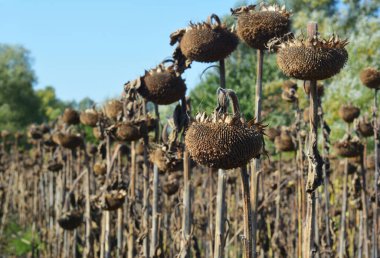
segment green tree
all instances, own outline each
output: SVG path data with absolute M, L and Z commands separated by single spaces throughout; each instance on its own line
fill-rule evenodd
M 33 122 L 39 122 L 43 120 L 40 112 L 40 101 L 33 89 L 33 85 L 36 79 L 33 71 L 31 67 L 31 58 L 29 52 L 25 49 L 23 47 L 0 44 L 0 129 L 5 129 L 14 130 L 25 127 L 27 125 Z
M 36 93 L 40 100 L 41 105 L 40 106 L 40 112 L 42 113 L 44 120 L 44 122 L 52 121 L 58 118 L 59 114 L 60 116 L 64 110 L 67 106 L 64 102 L 57 98 L 55 91 L 55 90 L 52 86 L 48 86 L 43 89 L 40 89 L 36 91 Z

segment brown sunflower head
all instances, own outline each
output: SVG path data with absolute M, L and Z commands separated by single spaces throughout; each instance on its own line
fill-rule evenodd
M 198 114 L 187 130 L 185 138 L 185 142 L 188 150 L 194 161 L 203 165 L 214 168 L 229 169 L 235 168 L 243 166 L 253 158 L 257 158 L 264 153 L 264 141 L 263 137 L 264 127 L 259 123 L 250 122 L 246 123 L 242 117 L 241 117 L 236 96 L 233 91 L 220 89 L 221 92 L 228 93 L 233 101 L 234 109 L 234 114 L 230 115 L 226 113 L 225 101 L 219 97 L 219 105 L 213 115 L 208 116 L 204 113 Z
M 164 145 L 162 146 L 155 146 L 155 148 L 150 152 L 149 156 L 149 160 L 158 167 L 159 170 L 163 172 L 173 172 L 181 170 L 183 167 L 183 156 L 182 158 L 183 149 L 179 146 L 176 148 L 169 149 L 168 146 Z
M 348 58 L 348 54 L 345 48 L 349 41 L 340 39 L 334 35 L 327 40 L 316 37 L 305 39 L 290 39 L 276 46 L 277 50 L 277 64 L 284 74 L 290 77 L 301 80 L 322 80 L 327 79 L 339 73 L 346 63 Z
M 95 127 L 97 124 L 99 116 L 99 113 L 94 109 L 87 109 L 83 112 L 81 112 L 80 117 L 80 121 L 83 125 L 92 126 L 90 127 Z
M 288 128 L 284 128 L 286 127 L 282 128 L 281 127 L 281 132 L 279 136 L 276 137 L 274 142 L 275 144 L 276 150 L 280 152 L 284 152 L 295 151 L 296 149 L 295 138 L 292 134 L 291 130 Z
M 171 41 L 171 46 L 178 42 L 180 44 L 174 54 L 176 60 L 181 59 L 185 66 L 190 66 L 191 61 L 206 62 L 206 63 L 219 61 L 225 58 L 235 50 L 238 44 L 238 38 L 234 33 L 230 31 L 224 23 L 222 23 L 217 15 L 212 14 L 206 22 L 198 23 L 195 24 L 191 23 L 187 28 L 178 30 L 170 35 Z
M 372 67 L 370 67 L 363 69 L 360 73 L 360 79 L 363 84 L 369 88 L 374 89 L 379 89 L 380 87 L 380 71 Z
M 352 123 L 355 119 L 359 117 L 360 113 L 360 109 L 359 108 L 352 105 L 353 104 L 350 104 L 346 105 L 342 105 L 339 110 L 339 115 L 344 121 L 348 123 Z
M 342 140 L 335 143 L 334 146 L 337 154 L 340 156 L 348 158 L 352 157 L 356 157 L 361 155 L 364 149 L 363 145 L 357 137 L 353 138 L 352 137 L 348 135 L 349 136 L 345 136 Z
M 135 119 L 137 120 L 125 121 L 119 122 L 112 126 L 112 129 L 110 130 L 111 134 L 116 140 L 121 141 L 128 141 L 126 142 L 136 141 L 142 138 L 147 135 L 147 130 L 146 121 L 143 119 Z
M 369 121 L 368 117 L 364 116 L 366 117 L 361 117 L 356 125 L 356 128 L 360 135 L 364 137 L 370 137 L 374 135 L 374 129 L 372 124 L 371 121 Z
M 119 100 L 114 99 L 107 102 L 104 106 L 104 112 L 107 118 L 108 118 L 115 121 L 120 119 L 123 115 L 123 102 Z
M 174 177 L 171 174 L 166 181 L 162 183 L 162 188 L 163 192 L 169 196 L 176 194 L 178 191 L 180 186 L 180 182 L 178 178 Z
M 52 141 L 60 146 L 61 146 L 68 149 L 74 149 L 83 145 L 83 139 L 80 135 L 68 133 L 57 132 L 52 135 Z
M 58 223 L 60 226 L 62 228 L 66 230 L 73 230 L 80 226 L 83 221 L 83 214 L 81 211 L 77 210 L 73 210 L 71 211 L 65 212 L 61 214 L 60 218 L 58 219 Z
M 184 79 L 182 79 L 181 74 L 174 69 L 174 65 L 166 66 L 163 62 L 155 68 L 145 72 L 145 75 L 132 82 L 128 82 L 125 86 L 125 91 L 129 92 L 132 88 L 136 89 L 139 94 L 147 100 L 160 105 L 168 105 L 173 103 L 181 99 L 185 96 L 186 90 L 187 88 Z
M 265 129 L 265 133 L 263 134 L 268 137 L 270 141 L 274 142 L 275 138 L 280 135 L 281 131 L 277 128 L 273 127 L 270 127 Z
M 265 50 L 269 41 L 274 38 L 281 38 L 290 31 L 290 12 L 286 10 L 285 6 L 271 5 L 263 3 L 258 6 L 256 5 L 251 5 L 231 10 L 232 14 L 233 15 L 237 16 L 237 33 L 239 37 L 251 47 L 256 49 Z
M 79 113 L 77 111 L 70 108 L 66 108 L 62 116 L 62 121 L 67 124 L 70 125 L 72 125 L 79 124 L 80 120 L 79 119 Z

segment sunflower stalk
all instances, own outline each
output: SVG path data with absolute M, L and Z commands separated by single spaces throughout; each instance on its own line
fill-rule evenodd
M 153 255 L 158 247 L 159 240 L 158 221 L 158 204 L 159 198 L 158 194 L 159 182 L 158 168 L 156 164 L 154 164 L 153 173 L 153 194 L 152 215 L 152 236 L 150 253 Z M 159 133 L 160 135 L 159 126 L 159 113 L 158 106 L 159 105 L 155 104 L 155 113 L 157 120 L 157 124 L 155 132 L 155 140 L 157 144 L 159 141 Z
M 377 107 L 377 99 L 378 89 L 375 90 L 374 98 L 372 114 L 372 120 L 374 132 L 375 163 L 374 189 L 375 198 L 374 202 L 372 206 L 373 212 L 373 220 L 372 243 L 372 251 L 373 257 L 378 257 L 379 250 L 378 249 L 378 233 L 379 235 L 378 226 L 378 220 L 379 222 L 378 213 L 378 208 L 379 198 L 378 193 L 379 171 L 379 143 L 378 130 Z
M 316 81 L 310 81 L 310 104 L 309 111 L 310 109 L 309 124 L 310 128 L 309 143 L 309 151 L 308 155 L 309 161 L 309 169 L 307 178 L 306 193 L 307 201 L 306 222 L 304 232 L 303 254 L 305 258 L 314 257 L 316 252 L 314 244 L 316 215 L 316 199 L 315 190 L 320 186 L 322 179 L 322 171 L 323 161 L 319 153 L 318 148 L 318 108 L 317 83 Z M 308 36 L 310 39 L 314 38 L 318 32 L 317 23 L 311 22 L 307 25 Z
M 261 164 L 260 159 L 254 159 L 252 163 L 252 171 L 250 180 L 251 184 L 251 188 L 250 192 L 251 196 L 252 218 L 251 234 L 252 244 L 252 257 L 255 258 L 257 257 L 256 244 L 257 241 L 256 238 L 258 210 L 258 204 L 259 200 L 258 196 L 259 192 L 259 179 L 258 174 L 261 168 Z M 262 84 L 263 66 L 264 50 L 257 50 L 257 75 L 255 99 L 255 118 L 257 122 L 261 122 L 262 98 Z M 261 189 L 263 193 L 264 189 Z
M 135 257 L 134 246 L 135 242 L 134 231 L 135 233 L 134 218 L 132 211 L 135 200 L 135 191 L 137 170 L 136 161 L 136 151 L 135 147 L 136 143 L 137 142 L 133 141 L 131 143 L 131 172 L 129 190 L 129 196 L 130 201 L 128 204 L 128 212 L 129 210 L 128 217 L 128 225 L 129 231 L 127 247 L 128 245 L 128 258 L 132 258 Z
M 216 209 L 215 233 L 214 256 L 215 258 L 224 257 L 224 235 L 225 227 L 224 229 L 226 204 L 225 200 L 226 184 L 226 173 L 224 169 L 219 169 L 218 172 L 217 202 Z M 223 58 L 219 63 L 220 71 L 220 89 L 226 89 L 225 72 L 225 62 Z M 227 110 L 227 100 L 224 100 L 217 104 L 223 110 Z M 226 97 L 224 91 L 220 91 L 219 94 L 218 99 Z M 226 106 L 222 107 L 223 103 Z
M 339 250 L 339 258 L 343 258 L 345 254 L 346 246 L 346 234 L 347 236 L 346 229 L 346 222 L 347 202 L 347 191 L 348 171 L 348 158 L 345 158 L 343 185 L 343 188 L 342 193 L 343 191 L 342 202 L 341 218 L 340 229 Z M 349 125 L 347 125 L 347 132 L 349 132 Z
M 319 102 L 320 120 L 323 138 L 322 136 L 323 164 L 323 173 L 324 183 L 325 211 L 324 218 L 325 216 L 325 234 L 326 244 L 325 248 L 328 252 L 326 253 L 327 257 L 330 257 L 332 245 L 331 241 L 332 241 L 330 234 L 330 205 L 329 184 L 329 180 L 328 173 L 330 169 L 329 153 L 330 145 L 330 129 L 328 125 L 324 119 L 324 114 L 323 109 L 321 103 L 321 99 L 319 96 Z
M 368 221 L 368 212 L 369 214 L 368 207 L 368 199 L 367 195 L 366 178 L 366 172 L 364 164 L 364 157 L 362 152 L 360 156 L 361 184 L 361 198 L 363 214 L 363 238 L 364 252 L 366 257 L 370 257 L 369 254 L 369 243 L 368 236 L 369 232 Z
M 181 242 L 181 258 L 190 257 L 191 230 L 192 221 L 191 204 L 191 177 L 190 158 L 189 153 L 185 147 L 183 155 L 184 175 L 184 183 L 183 206 L 182 235 Z M 186 99 L 184 96 L 181 101 L 181 105 L 183 113 L 184 114 L 187 114 L 187 110 Z M 184 117 L 185 130 L 186 130 L 188 123 L 186 115 Z
M 148 135 L 144 135 L 143 139 L 144 145 L 144 149 L 143 178 L 143 219 L 142 223 L 143 229 L 145 236 L 143 240 L 143 255 L 148 258 L 150 253 L 149 246 L 149 192 L 149 167 L 148 152 L 148 148 L 149 140 Z M 143 104 L 143 113 L 144 117 L 147 114 L 146 109 L 146 103 L 144 99 Z

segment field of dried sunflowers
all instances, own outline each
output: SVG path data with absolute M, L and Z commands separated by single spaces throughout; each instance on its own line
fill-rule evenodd
M 306 26 L 307 35 L 298 38 L 290 31 L 291 13 L 282 6 L 261 4 L 241 7 L 230 11 L 236 19 L 236 28 L 229 28 L 214 13 L 204 22 L 192 23 L 186 28 L 177 30 L 170 35 L 170 44 L 175 46 L 173 56 L 137 78 L 126 83 L 120 98 L 111 100 L 100 107 L 94 107 L 83 112 L 67 108 L 57 122 L 50 124 L 30 125 L 27 134 L 1 132 L 0 171 L 0 236 L 5 235 L 10 221 L 16 221 L 22 228 L 30 228 L 31 236 L 30 240 L 20 239 L 33 248 L 28 257 L 244 257 L 379 257 L 379 202 L 377 92 L 380 87 L 380 71 L 370 67 L 358 74 L 363 85 L 374 90 L 373 117 L 360 116 L 360 109 L 351 104 L 340 106 L 339 115 L 347 124 L 346 134 L 342 140 L 330 143 L 330 128 L 324 119 L 322 104 L 325 89 L 322 81 L 339 73 L 348 60 L 347 41 L 335 35 L 324 38 L 319 34 L 317 24 L 312 22 Z M 225 60 L 236 48 L 240 41 L 257 50 L 255 119 L 247 121 L 239 106 L 239 96 L 226 85 Z M 266 52 L 277 56 L 278 68 L 290 79 L 283 82 L 281 98 L 294 108 L 294 123 L 287 127 L 272 127 L 262 121 L 262 94 L 263 59 Z M 219 63 L 220 87 L 215 90 L 215 108 L 212 114 L 192 113 L 191 99 L 185 96 L 187 87 L 181 76 L 190 67 L 192 62 Z M 160 120 L 159 105 L 178 103 L 169 120 Z M 301 107 L 298 100 L 296 79 L 300 81 L 309 100 L 308 107 Z M 374 137 L 375 149 L 367 149 L 368 137 Z M 90 127 L 95 140 L 89 140 L 87 133 Z

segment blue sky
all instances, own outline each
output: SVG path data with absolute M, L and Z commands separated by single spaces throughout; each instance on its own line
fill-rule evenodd
M 143 74 L 144 70 L 154 67 L 161 61 L 171 55 L 173 49 L 169 44 L 169 37 L 170 33 L 180 28 L 186 27 L 189 21 L 204 21 L 212 12 L 220 16 L 229 13 L 229 9 L 235 5 L 236 0 L 194 0 L 190 1 L 174 0 L 157 1 L 151 0 L 142 1 L 110 0 L 0 0 L 0 43 L 19 44 L 30 50 L 33 58 L 33 67 L 38 78 L 36 88 L 40 88 L 50 85 L 54 86 L 58 97 L 64 100 L 79 100 L 85 97 L 89 97 L 99 102 L 106 98 L 120 95 L 124 82 Z M 199 82 L 199 74 L 209 65 L 201 64 L 195 64 L 184 76 L 190 89 Z

